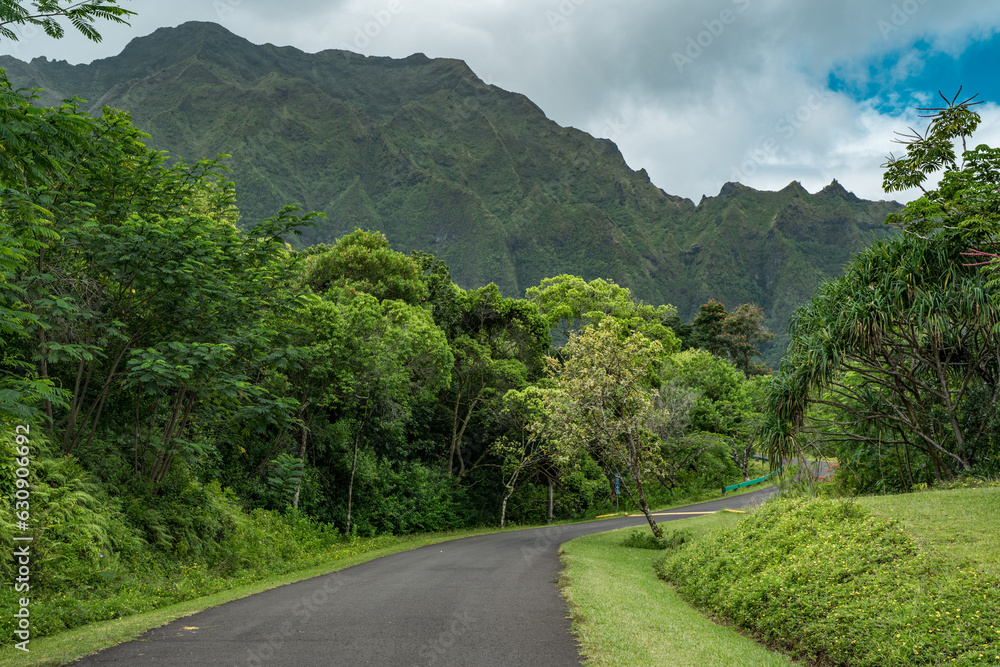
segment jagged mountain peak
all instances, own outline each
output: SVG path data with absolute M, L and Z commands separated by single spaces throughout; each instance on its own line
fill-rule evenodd
M 77 66 L 38 59 L 29 64 L 0 56 L 14 86 L 45 87 L 45 105 L 75 95 L 92 102 L 91 113 L 99 113 L 101 104 L 127 109 L 155 147 L 190 161 L 227 153 L 245 223 L 261 219 L 292 202 L 329 216 L 301 237 L 304 243 L 329 242 L 359 226 L 381 230 L 399 251 L 426 250 L 447 262 L 456 281 L 467 288 L 494 282 L 507 294 L 520 294 L 543 279 L 564 273 L 614 280 L 648 303 L 672 303 L 686 322 L 711 297 L 731 306 L 753 301 L 764 307 L 770 329 L 780 335 L 792 310 L 810 296 L 819 278 L 832 276 L 874 234 L 886 233 L 881 221 L 899 205 L 859 201 L 835 182 L 814 196 L 795 181 L 778 192 L 762 192 L 739 183 L 725 183 L 717 197 L 703 197 L 697 206 L 656 186 L 644 169 L 632 170 L 613 141 L 553 122 L 526 96 L 487 84 L 461 60 L 412 55 L 401 59 L 369 56 L 333 49 L 310 54 L 290 46 L 257 45 L 213 23 L 191 22 L 133 39 L 121 55 Z
M 747 191 L 754 191 L 753 188 L 737 182 L 726 182 L 721 188 L 719 194 L 720 197 L 731 197 Z
M 798 196 L 809 195 L 808 191 L 805 188 L 798 180 L 793 180 L 779 192 L 787 195 Z
M 822 196 L 833 197 L 843 199 L 849 202 L 859 202 L 863 201 L 853 193 L 847 190 L 835 178 L 831 183 L 822 189 L 818 194 Z

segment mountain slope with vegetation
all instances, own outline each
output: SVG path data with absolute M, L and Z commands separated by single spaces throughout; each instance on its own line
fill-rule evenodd
M 118 56 L 76 66 L 40 58 L 28 63 L 0 57 L 14 85 L 44 88 L 40 102 L 51 105 L 76 94 L 96 114 L 105 104 L 130 112 L 153 146 L 190 161 L 228 153 L 245 225 L 255 223 L 290 201 L 328 216 L 300 238 L 301 244 L 328 243 L 358 227 L 384 232 L 395 249 L 428 251 L 447 263 L 457 283 L 467 288 L 495 282 L 505 294 L 519 295 L 545 277 L 566 273 L 613 280 L 650 304 L 671 303 L 686 322 L 711 297 L 730 306 L 754 301 L 764 309 L 770 329 L 781 335 L 791 311 L 809 297 L 821 280 L 835 276 L 845 261 L 873 238 L 890 233 L 882 224 L 886 214 L 899 210 L 895 203 L 861 201 L 836 183 L 813 195 L 794 182 L 779 192 L 760 192 L 738 184 L 727 184 L 718 195 L 695 202 L 670 195 L 651 183 L 645 171 L 630 168 L 613 142 L 556 124 L 526 97 L 484 83 L 463 61 L 414 55 L 400 60 L 329 50 L 310 55 L 294 48 L 252 44 L 213 23 L 189 23 L 133 40 Z M 774 352 L 785 347 L 780 335 Z

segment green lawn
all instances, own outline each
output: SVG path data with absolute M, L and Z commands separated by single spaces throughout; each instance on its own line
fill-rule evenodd
M 985 576 L 996 580 L 1000 579 L 1000 487 L 989 487 L 921 492 L 902 495 L 859 498 L 859 502 L 876 513 L 897 518 L 916 539 L 919 545 L 949 560 L 956 569 L 973 568 Z

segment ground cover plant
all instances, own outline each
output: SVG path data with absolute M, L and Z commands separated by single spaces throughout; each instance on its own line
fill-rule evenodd
M 952 517 L 968 510 L 973 519 L 962 524 L 957 535 L 985 534 L 983 517 L 995 516 L 1000 506 L 1000 487 L 965 491 L 930 492 L 862 501 L 792 498 L 771 501 L 736 525 L 668 552 L 656 565 L 656 572 L 675 586 L 681 597 L 707 612 L 748 631 L 762 641 L 819 664 L 854 666 L 975 665 L 1000 664 L 1000 585 L 991 535 L 960 549 L 951 530 Z
M 623 546 L 623 539 L 636 539 L 643 548 L 654 538 L 648 530 L 623 529 L 579 538 L 562 545 L 562 556 L 565 567 L 562 581 L 573 615 L 573 627 L 588 665 L 700 667 L 704 665 L 746 665 L 765 666 L 794 664 L 787 656 L 770 651 L 732 629 L 714 623 L 684 601 L 674 590 L 658 581 L 650 565 L 657 550 Z M 675 541 L 676 534 L 699 535 L 734 524 L 740 514 L 718 513 L 711 515 L 662 525 L 667 542 Z M 674 529 L 673 525 L 684 525 L 685 529 Z

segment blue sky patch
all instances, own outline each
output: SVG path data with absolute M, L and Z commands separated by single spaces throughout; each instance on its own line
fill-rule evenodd
M 978 93 L 977 99 L 1000 104 L 1000 33 L 985 41 L 973 42 L 957 57 L 934 49 L 929 42 L 922 40 L 915 42 L 905 49 L 895 51 L 851 69 L 845 66 L 831 72 L 828 78 L 828 86 L 832 91 L 846 94 L 859 101 L 870 101 L 878 112 L 892 114 L 907 111 L 919 106 L 938 106 L 943 103 L 938 90 L 950 99 L 962 88 L 961 100 Z

